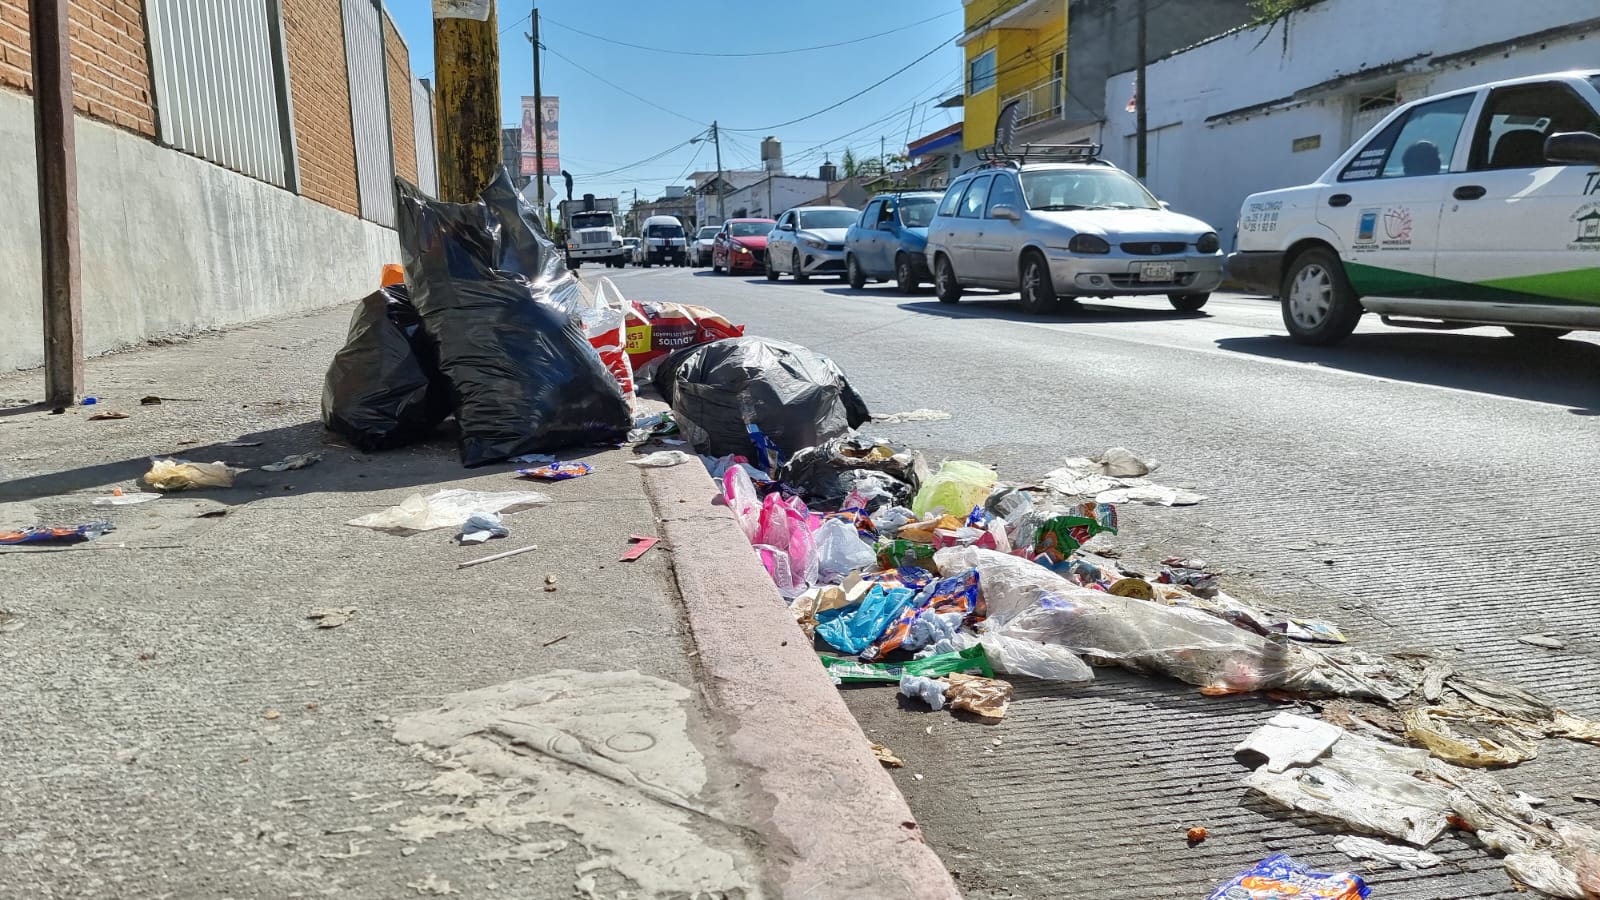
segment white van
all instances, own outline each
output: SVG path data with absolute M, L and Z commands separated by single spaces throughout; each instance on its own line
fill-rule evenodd
M 647 268 L 653 264 L 682 266 L 686 265 L 688 240 L 684 227 L 675 216 L 652 216 L 646 219 L 642 231 L 642 245 L 641 249 L 642 265 Z

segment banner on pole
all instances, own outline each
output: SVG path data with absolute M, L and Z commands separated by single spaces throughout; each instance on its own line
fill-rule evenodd
M 545 96 L 542 100 L 543 153 L 544 175 L 559 175 L 561 171 L 559 160 L 559 97 Z M 521 173 L 533 177 L 537 164 L 534 105 L 536 100 L 530 96 L 522 96 L 522 124 Z

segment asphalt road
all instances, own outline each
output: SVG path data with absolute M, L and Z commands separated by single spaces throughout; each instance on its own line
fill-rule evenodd
M 974 296 L 954 308 L 883 285 L 857 292 L 830 278 L 802 285 L 683 269 L 584 271 L 585 278 L 611 275 L 629 298 L 687 301 L 710 306 L 758 334 L 794 341 L 832 355 L 878 414 L 928 407 L 951 412 L 950 420 L 874 427 L 939 459 L 966 458 L 996 463 L 1003 478 L 1034 479 L 1070 457 L 1121 445 L 1161 462 L 1160 482 L 1197 489 L 1211 499 L 1189 510 L 1125 507 L 1117 546 L 1131 562 L 1198 554 L 1225 570 L 1228 591 L 1336 621 L 1365 648 L 1427 650 L 1453 656 L 1458 667 L 1514 681 L 1589 716 L 1600 715 L 1600 647 L 1593 624 L 1600 607 L 1592 533 L 1600 458 L 1591 417 L 1600 411 L 1600 343 L 1587 336 L 1531 348 L 1492 328 L 1440 333 L 1389 328 L 1370 317 L 1352 338 L 1335 349 L 1302 348 L 1285 338 L 1276 304 L 1253 296 L 1217 295 L 1201 315 L 1174 314 L 1163 299 L 1092 303 L 1080 313 L 1034 318 L 1003 296 Z M 1106 671 L 1091 688 L 1068 691 L 1027 684 L 1007 721 L 991 728 L 907 707 L 885 688 L 852 689 L 847 699 L 864 728 L 908 761 L 895 775 L 936 849 L 972 898 L 1194 898 L 1270 852 L 1286 851 L 1323 868 L 1361 868 L 1331 848 L 1334 836 L 1247 799 L 1230 749 L 1278 708 L 1256 698 L 1209 699 L 1184 686 Z M 1499 861 L 1451 836 L 1434 843 L 1447 865 L 1421 874 L 1391 870 L 1368 874 L 1382 900 L 1517 896 Z M 1591 787 L 1600 748 L 1546 741 L 1540 758 L 1500 774 L 1508 783 L 1551 800 L 1546 810 L 1600 826 L 1600 810 L 1570 796 Z M 1529 633 L 1559 637 L 1567 647 L 1553 652 L 1517 642 Z M 1209 827 L 1211 840 L 1188 849 L 1183 834 L 1191 824 Z

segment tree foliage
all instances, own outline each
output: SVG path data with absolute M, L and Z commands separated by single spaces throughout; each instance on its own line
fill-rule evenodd
M 1295 11 L 1312 5 L 1321 0 L 1251 0 L 1250 5 L 1256 12 L 1259 20 L 1263 22 L 1274 21 Z

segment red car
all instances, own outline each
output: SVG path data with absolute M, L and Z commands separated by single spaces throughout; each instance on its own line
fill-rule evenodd
M 762 218 L 735 218 L 727 221 L 714 238 L 711 263 L 713 272 L 724 272 L 731 274 L 741 271 L 757 272 L 764 271 L 768 235 L 776 224 L 775 220 Z

